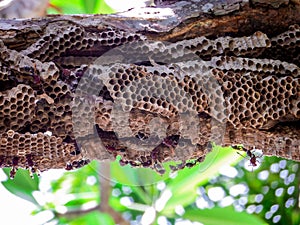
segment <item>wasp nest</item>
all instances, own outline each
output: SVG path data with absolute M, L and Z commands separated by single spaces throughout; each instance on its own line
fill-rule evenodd
M 7 47 L 0 40 L 0 136 L 1 140 L 0 163 L 2 167 L 12 166 L 12 177 L 18 166 L 28 168 L 33 172 L 50 168 L 76 168 L 88 163 L 88 159 L 114 159 L 119 154 L 122 158 L 119 164 L 137 167 L 150 167 L 161 173 L 165 172 L 161 163 L 171 160 L 182 160 L 177 169 L 195 165 L 202 161 L 211 148 L 210 141 L 229 144 L 238 142 L 270 149 L 280 146 L 285 149 L 284 154 L 290 157 L 295 157 L 298 148 L 295 140 L 299 139 L 298 130 L 285 128 L 283 124 L 288 121 L 298 122 L 300 117 L 299 76 L 299 25 L 291 26 L 288 31 L 271 38 L 259 31 L 248 37 L 222 37 L 214 38 L 202 37 L 170 43 L 145 41 L 145 36 L 103 26 L 85 28 L 79 24 L 63 21 L 58 21 L 41 26 L 40 35 L 34 43 L 17 51 Z M 257 137 L 250 139 L 246 132 L 257 133 Z M 94 56 L 101 58 L 94 62 Z M 121 45 L 119 49 L 111 49 Z M 110 50 L 111 54 L 103 54 Z
M 54 136 L 50 136 L 46 134 L 40 132 L 36 134 L 32 134 L 28 133 L 22 134 L 9 129 L 9 131 L 2 133 L 0 137 L 1 142 L 0 143 L 0 162 L 1 166 L 6 167 L 12 167 L 11 177 L 13 177 L 18 166 L 29 168 L 31 172 L 37 172 L 37 170 L 43 171 L 49 168 L 64 168 L 68 164 L 75 164 L 79 162 L 79 157 L 71 154 L 74 153 L 75 149 L 74 145 L 70 144 L 64 143 L 62 139 Z

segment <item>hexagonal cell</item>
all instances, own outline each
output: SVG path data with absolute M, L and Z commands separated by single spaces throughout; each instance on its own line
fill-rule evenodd
M 5 130 L 13 129 L 17 131 L 21 128 L 26 124 L 32 122 L 32 116 L 34 113 L 35 107 L 34 103 L 36 98 L 33 89 L 29 86 L 22 84 L 2 93 L 0 99 L 2 99 L 3 105 L 4 108 L 0 111 L 0 122 L 6 126 Z
M 42 36 L 40 40 L 36 42 L 28 48 L 22 51 L 22 53 L 31 57 L 39 59 L 42 61 L 49 61 L 60 55 L 60 54 L 73 47 L 80 49 L 81 47 L 81 42 L 83 38 L 84 32 L 83 28 L 74 24 L 70 24 L 69 22 L 64 21 L 60 21 L 56 23 L 49 23 L 45 30 L 44 36 Z M 68 44 L 64 45 L 67 40 Z
M 16 132 L 12 130 L 8 130 L 7 132 L 1 134 L 0 137 L 1 143 L 0 148 L 0 152 L 6 152 L 6 154 L 0 156 L 3 159 L 1 167 L 18 167 L 34 169 L 43 171 L 50 168 L 64 168 L 67 163 L 79 159 L 79 156 L 74 156 L 70 153 L 74 150 L 74 144 L 69 144 L 63 143 L 62 139 L 42 133 L 32 134 L 27 133 L 23 134 Z M 51 153 L 48 149 L 51 144 Z M 45 160 L 48 163 L 44 164 Z M 13 162 L 13 157 L 15 159 Z M 33 147 L 37 146 L 38 148 Z

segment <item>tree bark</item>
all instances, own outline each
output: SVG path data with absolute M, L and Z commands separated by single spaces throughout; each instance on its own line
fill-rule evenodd
M 274 155 L 299 161 L 300 157 L 300 86 L 299 81 L 300 1 L 250 1 L 229 0 L 225 1 L 179 1 L 174 3 L 167 1 L 158 6 L 132 10 L 114 15 L 96 15 L 50 16 L 43 18 L 20 20 L 0 20 L 0 134 L 1 138 L 0 153 L 0 167 L 27 167 L 32 171 L 66 167 L 67 169 L 78 168 L 93 159 L 113 161 L 118 154 L 122 157 L 120 163 L 152 168 L 163 174 L 160 163 L 171 160 L 183 160 L 182 168 L 202 161 L 211 148 L 212 142 L 225 146 L 243 144 L 243 150 L 262 149 L 265 155 Z M 149 85 L 155 87 L 161 85 L 160 89 L 151 89 Z M 184 163 L 192 158 L 194 162 Z

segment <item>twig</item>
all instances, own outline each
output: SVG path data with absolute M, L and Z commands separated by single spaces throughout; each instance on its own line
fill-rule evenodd
M 117 224 L 124 225 L 130 225 L 130 223 L 123 218 L 121 214 L 113 209 L 109 204 L 109 198 L 111 194 L 110 177 L 110 167 L 109 163 L 101 163 L 100 165 L 99 172 L 101 171 L 101 173 L 99 173 L 100 178 L 100 190 L 101 196 L 100 211 L 103 212 L 110 214 L 114 219 Z

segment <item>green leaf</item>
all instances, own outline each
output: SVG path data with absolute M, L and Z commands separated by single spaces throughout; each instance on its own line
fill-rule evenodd
M 68 207 L 70 206 L 74 207 L 75 206 L 79 206 L 79 207 L 84 204 L 90 202 L 95 202 L 99 203 L 99 194 L 97 193 L 92 192 L 88 193 L 84 193 L 80 192 L 82 193 L 75 193 L 73 197 L 75 199 L 72 199 L 66 202 L 64 205 Z
M 291 213 L 291 218 L 293 222 L 294 225 L 299 224 L 300 224 L 300 211 L 298 207 L 296 210 Z
M 142 202 L 140 203 L 144 203 L 151 206 L 153 198 L 151 194 L 146 191 L 141 187 L 146 186 L 150 186 L 162 180 L 164 180 L 168 178 L 167 172 L 165 175 L 161 176 L 152 170 L 148 168 L 131 168 L 129 165 L 125 166 L 120 166 L 118 162 L 116 161 L 112 163 L 111 164 L 111 178 L 114 182 L 119 183 L 123 185 L 126 185 L 131 186 L 132 189 Z
M 109 14 L 116 12 L 106 4 L 104 0 L 77 0 L 69 1 L 55 0 L 51 0 L 50 2 L 52 7 L 47 8 L 47 13 L 50 14 L 55 14 L 59 13 L 64 14 L 94 14 L 92 13 Z
M 101 14 L 110 14 L 115 13 L 115 9 L 114 11 L 110 6 L 106 4 L 105 0 L 100 0 L 99 3 L 100 1 L 99 7 L 97 12 Z
M 203 185 L 209 181 L 213 175 L 218 174 L 221 167 L 226 164 L 240 161 L 240 157 L 237 156 L 236 152 L 229 147 L 227 148 L 223 148 L 218 146 L 214 146 L 213 151 L 207 155 L 205 161 L 196 166 L 192 168 L 186 168 L 183 170 L 178 172 L 178 174 L 176 178 L 168 182 L 168 187 L 165 191 L 171 191 L 172 196 L 167 202 L 162 212 L 161 213 L 170 217 L 173 217 L 175 214 L 175 206 L 180 205 L 185 206 L 191 204 L 195 200 L 197 196 L 196 189 L 199 185 Z
M 196 209 L 188 209 L 182 217 L 185 219 L 202 223 L 205 225 L 218 225 L 222 224 L 231 225 L 267 225 L 267 223 L 259 218 L 257 216 L 248 214 L 244 212 L 238 212 L 233 209 L 234 208 L 229 207 L 223 208 L 215 207 L 211 209 L 202 209 L 204 210 Z
M 85 10 L 85 13 L 90 14 L 95 13 L 95 9 L 99 2 L 98 0 L 81 0 Z M 99 0 L 101 1 L 103 0 Z
M 50 14 L 55 14 L 59 13 L 66 14 L 78 14 L 83 13 L 83 7 L 81 1 L 81 0 L 66 1 L 56 0 L 51 0 L 50 2 L 50 6 L 47 10 L 47 13 Z M 57 11 L 58 10 L 60 11 Z
M 33 191 L 38 191 L 39 189 L 39 181 L 38 177 L 34 174 L 34 179 L 31 178 L 29 174 L 28 170 L 20 169 L 19 168 L 14 179 L 9 179 L 5 181 L 2 182 L 3 186 L 9 191 L 15 195 L 31 202 L 37 205 L 38 205 L 37 201 L 36 200 L 32 195 Z M 3 170 L 5 174 L 9 177 L 10 172 L 10 168 L 4 168 Z
M 132 168 L 132 167 L 128 165 L 124 166 L 120 166 L 118 161 L 117 161 L 110 163 L 111 167 L 111 179 L 118 183 L 120 183 L 124 185 L 133 186 L 145 186 L 155 184 L 160 181 L 167 179 L 168 179 L 168 174 L 167 172 L 163 175 L 162 176 L 157 173 L 154 171 L 148 168 Z
M 115 225 L 115 223 L 111 216 L 107 214 L 95 211 L 90 213 L 89 213 L 81 217 L 77 218 L 73 220 L 68 223 L 70 225 L 92 225 L 90 224 L 97 225 Z
M 65 172 L 62 177 L 59 178 L 51 183 L 51 186 L 54 194 L 58 191 L 62 192 L 61 191 L 63 190 L 66 194 L 73 193 L 88 193 L 90 192 L 99 193 L 99 181 L 98 166 L 98 162 L 94 160 L 89 164 L 79 169 L 73 171 Z M 93 178 L 95 180 L 95 184 L 89 185 L 87 182 L 89 178 Z
M 128 210 L 129 209 L 120 203 L 120 198 L 118 197 L 111 196 L 109 200 L 109 205 L 115 210 L 121 212 Z

